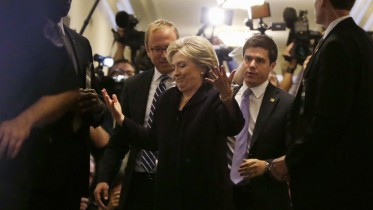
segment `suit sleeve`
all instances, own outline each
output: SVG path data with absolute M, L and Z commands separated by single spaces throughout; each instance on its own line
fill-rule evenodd
M 156 138 L 154 132 L 154 128 L 150 129 L 136 123 L 130 119 L 126 118 L 123 123 L 121 127 L 120 132 L 125 136 L 126 140 L 127 143 L 143 149 L 155 151 L 158 150 L 158 146 Z
M 85 37 L 78 35 L 76 35 L 77 39 L 81 40 L 81 45 L 83 45 L 84 51 L 84 60 L 80 61 L 83 65 L 83 68 L 79 71 L 83 71 L 83 81 L 86 81 L 87 71 L 88 70 L 90 74 L 91 82 L 91 88 L 95 90 L 100 100 L 100 102 L 104 104 L 103 99 L 101 93 L 101 91 L 97 90 L 98 86 L 97 81 L 95 77 L 93 66 L 92 50 L 91 46 L 89 42 Z M 104 105 L 105 109 L 102 112 L 98 113 L 93 113 L 93 112 L 85 116 L 87 121 L 91 126 L 96 127 L 102 124 L 104 120 L 105 113 L 108 111 Z
M 231 114 L 228 112 L 225 106 L 217 96 L 216 98 L 217 111 L 218 119 L 218 125 L 219 129 L 218 130 L 222 132 L 222 134 L 229 136 L 233 136 L 238 134 L 242 129 L 245 123 L 242 113 L 235 99 L 233 98 L 232 104 L 234 112 Z
M 120 132 L 120 127 L 117 127 L 114 131 L 114 133 L 110 139 L 101 161 L 101 166 L 99 170 L 98 177 L 98 182 L 106 182 L 110 184 L 113 180 L 115 176 L 118 172 L 120 168 L 122 160 L 129 150 L 129 146 L 127 142 L 125 141 L 125 137 L 121 131 Z

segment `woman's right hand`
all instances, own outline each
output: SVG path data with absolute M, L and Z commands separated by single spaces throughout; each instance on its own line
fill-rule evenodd
M 229 77 L 227 77 L 226 72 L 224 66 L 219 66 L 221 67 L 216 67 L 210 70 L 209 73 L 210 77 L 204 79 L 213 85 L 215 89 L 217 89 L 223 99 L 224 98 L 232 97 L 232 82 L 235 72 L 232 72 Z
M 104 98 L 106 104 L 112 114 L 114 118 L 118 124 L 122 125 L 123 121 L 125 117 L 122 112 L 121 105 L 118 100 L 117 96 L 114 94 L 113 94 L 111 99 L 109 95 L 106 90 L 107 89 L 102 89 L 102 94 Z

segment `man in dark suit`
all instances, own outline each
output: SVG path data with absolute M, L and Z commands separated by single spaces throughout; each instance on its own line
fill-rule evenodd
M 242 73 L 244 81 L 242 86 L 236 90 L 235 98 L 240 105 L 243 114 L 247 113 L 247 117 L 245 125 L 242 131 L 236 137 L 234 146 L 230 147 L 233 154 L 230 177 L 233 183 L 233 193 L 235 205 L 237 210 L 286 210 L 290 208 L 289 196 L 286 184 L 273 179 L 268 172 L 268 167 L 272 160 L 285 154 L 286 149 L 289 142 L 289 137 L 286 131 L 286 126 L 289 119 L 293 98 L 291 95 L 269 83 L 268 79 L 275 66 L 278 52 L 276 44 L 272 39 L 265 35 L 255 35 L 247 40 L 243 48 L 243 64 Z M 248 91 L 250 92 L 248 98 L 245 96 Z M 242 155 L 240 151 L 241 147 L 244 150 Z M 229 142 L 234 142 L 231 137 Z M 241 135 L 246 132 L 246 135 Z
M 38 157 L 37 148 L 38 142 L 44 138 L 44 126 L 58 119 L 75 104 L 79 96 L 79 88 L 73 72 L 67 72 L 61 65 L 56 66 L 57 61 L 63 64 L 63 60 L 49 53 L 50 43 L 43 34 L 44 19 L 39 10 L 41 6 L 33 1 L 2 1 L 0 9 L 1 22 L 0 27 L 2 31 L 0 37 L 0 69 L 4 70 L 0 77 L 0 88 L 3 92 L 0 101 L 0 209 L 13 210 L 28 209 L 29 197 L 32 181 Z M 71 79 L 70 83 L 64 82 L 67 78 Z
M 155 67 L 144 72 L 127 79 L 124 83 L 122 91 L 121 103 L 123 107 L 124 114 L 139 124 L 145 126 L 148 120 L 152 102 L 157 87 L 160 82 L 160 76 L 165 74 L 171 76 L 173 70 L 167 61 L 165 52 L 169 44 L 179 38 L 179 34 L 177 29 L 172 23 L 165 20 L 156 20 L 149 25 L 145 35 L 145 44 L 148 55 Z M 110 141 L 102 160 L 102 166 L 99 172 L 98 183 L 95 192 L 95 197 L 98 203 L 102 204 L 100 196 L 108 197 L 108 188 L 118 171 L 121 161 L 129 150 L 129 154 L 127 164 L 125 168 L 125 175 L 122 184 L 119 208 L 129 210 L 135 209 L 138 210 L 152 209 L 153 205 L 154 177 L 155 169 L 148 171 L 141 165 L 141 160 L 142 150 L 133 146 L 129 149 L 129 144 L 124 144 L 123 137 L 114 132 L 114 135 Z M 166 79 L 166 87 L 172 86 L 172 79 Z
M 323 25 L 326 29 L 323 39 L 315 51 L 305 70 L 302 82 L 295 99 L 292 118 L 293 126 L 294 144 L 285 156 L 273 162 L 272 174 L 281 180 L 287 179 L 287 173 L 290 178 L 291 191 L 294 210 L 328 209 L 349 210 L 355 209 L 364 210 L 373 209 L 373 171 L 372 167 L 373 163 L 373 98 L 373 43 L 363 30 L 359 27 L 348 14 L 355 2 L 354 0 L 315 0 L 316 23 Z
M 70 8 L 71 0 L 58 0 L 53 1 L 45 0 L 41 0 L 47 20 L 45 31 L 46 36 L 55 47 L 48 54 L 59 54 L 60 59 L 64 61 L 66 71 L 73 71 L 76 76 L 65 81 L 65 83 L 69 83 L 73 80 L 77 80 L 80 88 L 80 95 L 79 100 L 69 112 L 64 115 L 56 122 L 47 127 L 49 138 L 39 145 L 41 156 L 34 186 L 32 192 L 32 196 L 30 203 L 32 209 L 79 209 L 81 197 L 88 197 L 89 185 L 89 172 L 90 160 L 88 144 L 89 139 L 89 127 L 99 125 L 103 119 L 105 107 L 99 98 L 97 94 L 91 87 L 94 83 L 94 79 L 92 65 L 93 60 L 91 47 L 89 41 L 84 37 L 70 29 L 62 23 L 62 17 L 66 16 Z

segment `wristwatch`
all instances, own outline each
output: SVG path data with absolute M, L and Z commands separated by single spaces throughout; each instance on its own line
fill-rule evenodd
M 267 161 L 265 161 L 266 166 L 265 167 L 265 173 L 266 173 L 270 174 L 271 172 L 270 173 L 271 168 L 271 164 Z

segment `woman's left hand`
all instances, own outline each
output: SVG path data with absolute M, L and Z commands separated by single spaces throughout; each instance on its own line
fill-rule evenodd
M 221 95 L 222 98 L 226 98 L 230 96 L 232 94 L 232 90 L 231 85 L 233 78 L 235 72 L 233 71 L 227 78 L 226 72 L 224 66 L 219 66 L 221 67 L 216 67 L 209 71 L 210 78 L 206 78 L 206 82 L 207 81 L 213 85 L 218 91 Z

